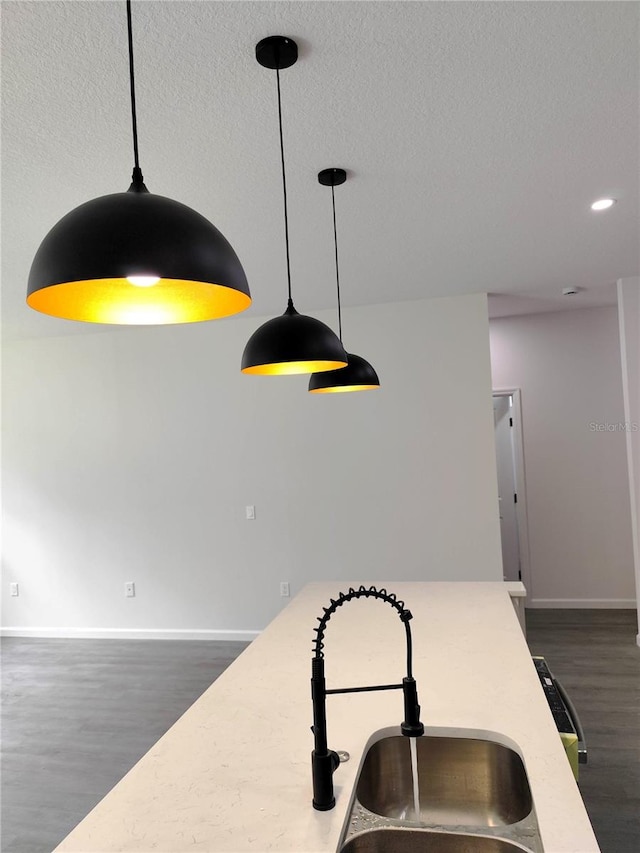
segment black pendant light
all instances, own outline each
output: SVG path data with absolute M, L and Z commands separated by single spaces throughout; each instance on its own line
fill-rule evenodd
M 298 51 L 296 42 L 289 38 L 281 36 L 271 36 L 260 41 L 256 47 L 256 60 L 264 67 L 276 70 L 278 110 L 284 206 L 284 217 L 288 291 L 288 306 L 283 316 L 268 321 L 258 328 L 247 343 L 242 358 L 241 371 L 248 374 L 277 375 L 309 373 L 335 370 L 347 365 L 347 357 L 339 339 L 329 327 L 316 319 L 299 314 L 294 307 L 291 292 L 291 285 L 286 178 L 283 140 L 280 83 L 280 70 L 290 67 L 297 61 Z
M 348 364 L 345 368 L 314 375 L 310 377 L 309 392 L 314 393 L 339 393 L 356 391 L 371 390 L 379 387 L 380 383 L 376 372 L 369 362 L 357 355 L 347 352 Z M 335 203 L 334 187 L 344 183 L 347 177 L 345 169 L 331 168 L 320 171 L 317 179 L 322 186 L 331 186 L 334 238 L 339 334 L 342 343 L 341 304 Z
M 244 310 L 252 303 L 246 277 L 236 253 L 223 235 L 204 217 L 177 201 L 148 192 L 139 166 L 132 39 L 131 2 L 126 0 L 134 158 L 132 183 L 128 191 L 104 196 L 83 204 L 63 217 L 45 237 L 34 259 L 29 276 L 27 302 L 34 309 L 53 316 L 80 321 L 113 324 L 159 324 L 195 322 L 227 316 Z

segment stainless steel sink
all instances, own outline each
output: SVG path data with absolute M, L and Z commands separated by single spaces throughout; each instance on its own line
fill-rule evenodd
M 397 828 L 384 828 L 368 831 L 354 837 L 342 848 L 342 853 L 522 853 L 524 848 L 503 839 L 482 836 Z
M 532 811 L 532 798 L 523 763 L 519 755 L 507 747 L 491 741 L 467 738 L 438 737 L 424 736 L 417 739 L 417 763 L 419 787 L 419 817 L 415 813 L 409 738 L 400 735 L 381 739 L 370 747 L 362 767 L 356 790 L 357 799 L 369 811 L 388 818 L 416 820 L 434 825 L 469 825 L 494 827 L 519 822 Z
M 436 728 L 426 729 L 424 735 L 413 740 L 417 751 L 418 807 L 417 812 L 414 796 L 410 738 L 402 736 L 399 727 L 379 731 L 371 737 L 359 770 L 338 849 L 342 853 L 505 853 L 543 853 L 538 823 L 524 764 L 516 750 L 473 730 L 462 732 Z

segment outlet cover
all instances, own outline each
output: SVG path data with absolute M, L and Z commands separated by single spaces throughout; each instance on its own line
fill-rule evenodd
M 17 582 L 14 582 L 10 583 L 10 596 L 15 597 L 19 596 L 19 586 Z
M 290 589 L 289 582 L 281 582 L 280 585 L 280 596 L 283 597 L 289 597 L 290 595 Z
M 135 597 L 135 582 L 125 582 L 125 597 Z

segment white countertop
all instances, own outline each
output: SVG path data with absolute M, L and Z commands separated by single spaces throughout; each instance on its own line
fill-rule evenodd
M 323 853 L 336 850 L 363 750 L 371 733 L 403 721 L 402 691 L 338 695 L 327 697 L 328 747 L 349 752 L 352 758 L 334 773 L 336 808 L 320 813 L 311 807 L 312 710 L 310 684 L 313 630 L 325 604 L 352 585 L 333 582 L 308 585 L 233 664 L 216 681 L 56 849 L 81 853 L 120 851 L 183 853 L 187 851 Z M 413 614 L 414 671 L 425 726 L 472 729 L 516 743 L 528 772 L 545 853 L 596 853 L 599 849 L 540 686 L 506 586 L 501 583 L 387 583 L 375 583 L 396 594 Z M 384 602 L 364 598 L 344 604 L 328 623 L 325 642 L 327 688 L 399 682 L 405 673 L 405 632 L 396 612 Z

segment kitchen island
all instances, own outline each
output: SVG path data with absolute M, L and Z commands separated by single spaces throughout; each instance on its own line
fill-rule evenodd
M 309 584 L 67 837 L 56 850 L 62 853 L 106 853 L 110 851 L 243 853 L 247 851 L 288 851 L 292 853 L 323 853 L 336 851 L 363 751 L 372 732 L 401 723 L 403 707 L 401 691 L 334 695 L 327 698 L 328 747 L 349 752 L 352 758 L 334 773 L 336 807 L 323 813 L 312 809 L 310 753 L 313 747 L 310 684 L 313 630 L 324 607 L 342 591 L 361 582 Z M 396 594 L 412 613 L 413 667 L 425 726 L 475 731 L 516 746 L 523 759 L 529 779 L 545 853 L 596 853 L 599 849 L 537 677 L 505 583 L 398 582 L 375 583 Z M 329 688 L 399 682 L 405 674 L 405 632 L 396 612 L 382 601 L 363 599 L 347 602 L 330 618 L 325 637 L 326 679 Z

